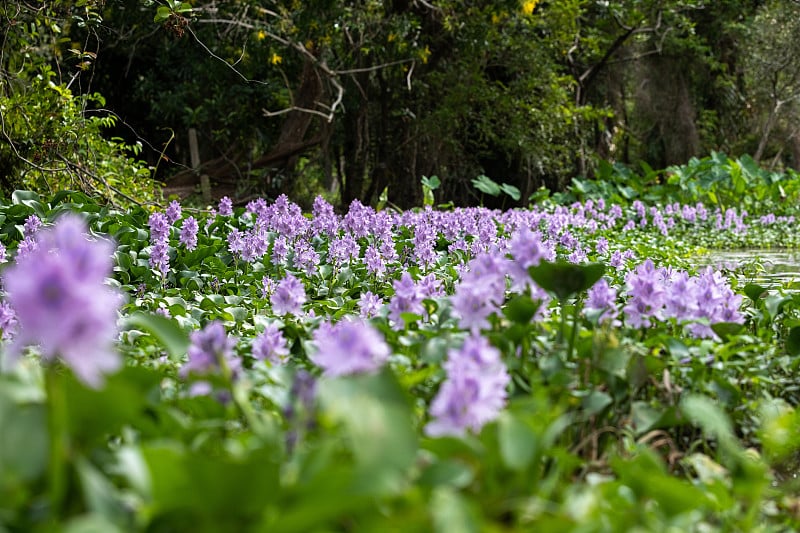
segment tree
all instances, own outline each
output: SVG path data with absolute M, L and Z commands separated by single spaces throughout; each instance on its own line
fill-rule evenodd
M 100 1 L 70 1 L 35 2 L 9 1 L 0 4 L 2 54 L 0 58 L 0 188 L 6 197 L 16 188 L 26 188 L 51 192 L 68 188 L 100 193 L 114 203 L 153 201 L 157 194 L 148 169 L 135 158 L 140 147 L 104 137 L 103 131 L 115 123 L 115 116 L 90 107 L 103 108 L 104 100 L 101 95 L 83 91 L 86 77 L 96 56 L 96 41 L 91 36 L 102 20 Z M 63 37 L 73 28 L 84 37 L 75 43 Z
M 751 117 L 761 134 L 753 157 L 758 161 L 768 154 L 778 160 L 788 143 L 795 169 L 800 169 L 800 39 L 800 2 L 773 0 L 762 6 L 748 30 L 744 58 L 748 94 L 752 95 Z M 769 151 L 769 145 L 777 134 L 783 138 Z

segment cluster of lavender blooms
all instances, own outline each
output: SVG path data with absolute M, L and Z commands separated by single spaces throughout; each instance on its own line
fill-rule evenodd
M 349 320 L 345 319 L 335 323 L 325 322 L 314 332 L 313 339 L 316 351 L 310 355 L 310 359 L 318 366 L 323 369 L 323 375 L 332 377 L 364 373 L 372 373 L 378 370 L 388 361 L 391 351 L 380 333 L 368 323 L 358 320 Z
M 30 238 L 30 245 L 17 255 L 16 262 L 3 272 L 3 282 L 7 298 L 2 307 L 2 328 L 4 337 L 13 336 L 8 352 L 12 359 L 18 357 L 25 346 L 37 345 L 43 361 L 50 362 L 59 358 L 74 371 L 77 377 L 90 386 L 99 387 L 105 375 L 118 369 L 122 362 L 114 346 L 117 336 L 117 311 L 122 303 L 122 296 L 105 283 L 112 270 L 114 245 L 109 241 L 89 238 L 85 222 L 75 215 L 62 215 L 53 227 L 43 228 L 40 220 L 29 218 L 25 225 L 26 238 Z
M 506 387 L 511 379 L 501 359 L 499 350 L 491 345 L 485 337 L 473 333 L 467 337 L 460 348 L 450 350 L 443 366 L 447 376 L 433 400 L 430 409 L 431 420 L 425 427 L 426 434 L 433 437 L 448 435 L 459 436 L 469 431 L 477 432 L 487 423 L 495 419 L 505 406 L 507 397 Z
M 400 318 L 401 313 L 421 313 L 419 298 L 403 274 L 412 268 L 423 274 L 437 271 L 436 266 L 446 257 L 462 271 L 468 270 L 465 265 L 482 254 L 491 254 L 502 259 L 511 255 L 517 264 L 504 273 L 510 277 L 513 290 L 539 290 L 528 280 L 526 269 L 542 258 L 552 260 L 556 254 L 572 262 L 602 261 L 617 269 L 624 268 L 636 257 L 630 250 L 611 249 L 607 238 L 596 234 L 601 231 L 630 231 L 651 226 L 664 233 L 679 225 L 710 224 L 719 229 L 742 233 L 753 225 L 767 226 L 779 222 L 778 218 L 763 217 L 748 222 L 745 211 L 710 209 L 700 203 L 693 205 L 671 204 L 658 209 L 636 200 L 630 209 L 624 210 L 618 205 L 608 205 L 602 200 L 536 209 L 497 211 L 480 208 L 461 208 L 446 212 L 429 209 L 401 212 L 377 211 L 354 200 L 346 214 L 337 216 L 332 205 L 319 196 L 315 199 L 310 217 L 305 217 L 298 206 L 282 194 L 272 205 L 261 199 L 250 201 L 242 213 L 235 217 L 230 199 L 224 197 L 208 223 L 218 216 L 228 218 L 228 223 L 214 228 L 228 228 L 224 238 L 232 255 L 243 262 L 269 264 L 281 277 L 286 270 L 313 280 L 323 272 L 322 265 L 330 265 L 335 272 L 355 264 L 363 265 L 373 280 L 402 281 L 395 289 L 396 302 L 389 302 L 392 320 L 402 328 L 405 324 Z M 181 219 L 180 207 L 174 201 L 165 212 L 151 215 L 151 267 L 166 275 L 169 268 L 170 227 Z M 180 225 L 180 244 L 190 251 L 197 246 L 197 220 L 186 216 Z
M 163 279 L 169 271 L 169 240 L 171 223 L 169 217 L 163 213 L 156 212 L 151 214 L 148 220 L 148 225 L 150 228 L 150 239 L 151 247 L 149 261 L 150 268 L 158 271 Z
M 687 272 L 664 267 L 657 267 L 649 259 L 626 274 L 626 281 L 628 298 L 623 310 L 626 324 L 635 328 L 650 327 L 654 321 L 674 320 L 680 324 L 685 324 L 686 332 L 697 338 L 712 338 L 717 337 L 710 326 L 715 323 L 724 322 L 744 323 L 744 318 L 739 310 L 742 302 L 742 297 L 734 293 L 724 278 L 710 267 L 706 268 L 697 276 L 690 276 Z
M 28 216 L 23 226 L 23 239 L 19 242 L 17 250 L 17 259 L 23 258 L 36 250 L 37 246 L 36 233 L 42 225 L 42 221 L 36 214 Z
M 302 318 L 307 297 L 304 285 L 323 275 L 322 265 L 329 265 L 334 272 L 359 264 L 375 286 L 386 290 L 363 290 L 358 300 L 359 320 L 324 321 L 312 334 L 315 350 L 309 357 L 328 377 L 375 371 L 387 362 L 391 352 L 380 333 L 366 321 L 384 315 L 392 328 L 403 330 L 415 316 L 427 320 L 426 298 L 446 298 L 458 319 L 459 328 L 470 333 L 461 349 L 450 350 L 445 368 L 447 375 L 430 409 L 433 420 L 425 430 L 431 435 L 459 434 L 476 430 L 495 417 L 504 404 L 508 375 L 497 351 L 480 333 L 491 327 L 491 315 L 498 315 L 509 293 L 525 293 L 542 303 L 534 319 L 540 319 L 549 312 L 550 296 L 532 281 L 527 268 L 561 257 L 576 263 L 601 260 L 624 273 L 636 258 L 632 251 L 613 249 L 607 239 L 597 233 L 612 231 L 633 231 L 650 225 L 663 233 L 679 225 L 710 222 L 720 229 L 747 231 L 746 212 L 711 210 L 700 204 L 689 206 L 674 204 L 658 209 L 636 201 L 629 211 L 600 200 L 542 209 L 495 211 L 479 208 L 467 208 L 444 212 L 427 209 L 399 213 L 378 211 L 354 201 L 345 215 L 337 215 L 330 204 L 318 196 L 309 217 L 304 216 L 299 207 L 283 195 L 270 205 L 262 199 L 252 201 L 235 216 L 229 199 L 224 198 L 210 218 L 227 217 L 225 238 L 230 253 L 240 261 L 265 265 L 261 296 L 270 303 L 273 316 Z M 741 301 L 711 270 L 693 278 L 684 272 L 655 268 L 650 261 L 628 273 L 626 293 L 621 295 L 604 279 L 589 290 L 585 309 L 597 312 L 600 322 L 637 327 L 672 318 L 684 325 L 690 334 L 701 337 L 713 336 L 710 323 L 743 320 L 737 309 Z M 233 350 L 218 324 L 193 337 L 194 350 L 183 374 L 213 371 L 213 361 L 225 361 L 235 374 L 239 367 L 228 359 Z M 270 323 L 251 343 L 253 358 L 283 365 L 290 359 L 289 345 L 277 323 Z M 169 246 L 170 227 L 180 221 L 180 210 L 171 205 L 167 213 L 151 216 L 151 241 Z M 197 222 L 189 216 L 181 224 L 180 242 L 188 251 L 197 247 Z M 459 275 L 452 281 L 436 266 L 446 260 Z M 154 253 L 153 267 L 166 274 L 169 260 Z M 447 296 L 443 287 L 453 281 L 452 295 Z M 767 219 L 755 223 L 774 223 Z
M 205 376 L 226 375 L 235 380 L 241 372 L 242 362 L 240 358 L 236 356 L 235 349 L 237 342 L 236 338 L 228 335 L 222 323 L 218 321 L 211 321 L 203 329 L 194 331 L 190 334 L 190 345 L 188 351 L 188 361 L 180 368 L 179 375 L 183 378 L 196 378 Z M 190 391 L 190 395 L 203 395 L 213 393 L 213 387 L 210 382 L 202 379 L 193 382 Z

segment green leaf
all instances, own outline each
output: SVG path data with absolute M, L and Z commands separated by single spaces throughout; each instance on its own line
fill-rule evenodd
M 499 196 L 501 189 L 500 185 L 499 185 L 488 177 L 489 176 L 481 175 L 472 180 L 472 184 L 475 188 L 484 193 L 493 196 Z
M 529 295 L 521 294 L 509 300 L 503 309 L 504 315 L 513 322 L 524 325 L 529 324 L 542 302 L 538 300 L 534 301 Z
M 12 194 L 12 205 L 23 205 L 32 209 L 33 209 L 37 216 L 43 219 L 46 215 L 49 208 L 46 208 L 41 201 L 40 197 L 37 193 L 30 191 L 15 190 Z
M 428 188 L 433 191 L 439 188 L 441 184 L 440 179 L 436 175 L 429 177 L 423 176 L 421 180 L 422 185 Z
M 89 510 L 112 523 L 123 524 L 127 516 L 126 506 L 121 495 L 114 485 L 100 470 L 90 463 L 88 459 L 81 456 L 76 459 L 76 469 L 81 482 L 81 486 L 85 502 Z
M 12 205 L 28 205 L 32 202 L 40 203 L 41 199 L 38 193 L 32 191 L 22 190 L 15 190 L 12 194 Z
M 64 382 L 70 432 L 78 446 L 91 446 L 103 441 L 126 425 L 130 425 L 144 432 L 153 425 L 152 408 L 158 397 L 159 385 L 163 377 L 159 372 L 139 366 L 127 366 L 120 371 L 107 377 L 104 386 L 99 389 L 90 388 L 68 373 L 59 376 Z
M 234 524 L 253 523 L 263 512 L 265 505 L 277 499 L 281 492 L 276 450 L 258 448 L 232 456 L 223 453 L 213 456 L 201 451 L 187 450 L 173 442 L 144 445 L 141 453 L 148 467 L 150 477 L 149 494 L 142 495 L 151 499 L 151 512 L 168 516 L 175 512 L 182 513 L 189 522 L 203 523 L 206 531 L 217 531 L 231 530 Z
M 750 283 L 745 286 L 743 290 L 746 296 L 752 300 L 755 303 L 767 293 L 767 288 L 754 283 Z
M 765 305 L 771 319 L 775 318 L 782 312 L 785 305 L 786 304 L 792 301 L 792 297 L 787 295 L 783 296 L 779 294 L 775 294 L 767 297 L 765 301 Z
M 721 440 L 726 439 L 733 439 L 733 430 L 730 420 L 725 412 L 710 398 L 702 395 L 693 394 L 684 397 L 680 404 L 681 412 L 693 423 L 699 426 L 707 435 L 715 437 Z
M 318 396 L 324 410 L 331 419 L 342 425 L 359 468 L 359 475 L 365 489 L 374 494 L 391 493 L 401 488 L 406 469 L 410 467 L 416 455 L 417 439 L 410 403 L 405 392 L 391 372 L 386 370 L 374 375 L 362 375 L 320 380 Z
M 159 23 L 163 22 L 169 18 L 172 12 L 168 7 L 164 6 L 159 6 L 154 17 L 154 22 Z
M 594 390 L 582 399 L 582 406 L 586 415 L 590 416 L 598 413 L 613 403 L 612 397 L 607 393 L 603 391 Z
M 726 343 L 732 337 L 738 334 L 746 327 L 742 324 L 732 322 L 720 322 L 711 325 L 712 330 Z
M 504 411 L 498 420 L 498 436 L 501 458 L 506 465 L 513 470 L 522 470 L 528 466 L 538 446 L 537 436 L 533 430 L 522 420 L 509 411 Z
M 531 277 L 540 287 L 555 295 L 560 300 L 566 299 L 590 288 L 602 277 L 605 271 L 605 265 L 598 263 L 579 265 L 563 261 L 555 262 L 542 261 L 539 265 L 530 267 L 528 270 Z
M 800 355 L 800 326 L 796 326 L 791 328 L 786 338 L 785 343 L 786 351 L 791 355 L 795 356 Z
M 154 335 L 162 344 L 172 359 L 178 359 L 188 352 L 189 340 L 188 335 L 174 320 L 158 315 L 141 312 L 135 312 L 124 320 L 124 324 L 123 329 L 142 329 Z
M 0 443 L 0 495 L 4 494 L 8 483 L 33 481 L 44 473 L 48 462 L 48 435 L 45 405 L 35 403 L 21 403 L 14 400 L 6 382 L 0 382 Z
M 457 492 L 451 488 L 440 487 L 434 491 L 430 504 L 432 513 L 435 533 L 449 533 L 453 532 L 466 533 L 477 533 L 480 529 L 476 514 L 465 499 Z
M 515 186 L 505 183 L 503 183 L 500 187 L 503 192 L 517 202 L 521 197 L 521 191 Z
M 472 468 L 465 463 L 456 459 L 445 459 L 436 462 L 425 469 L 419 477 L 418 482 L 421 486 L 430 487 L 434 487 L 444 485 L 460 488 L 466 487 L 473 481 L 475 474 Z

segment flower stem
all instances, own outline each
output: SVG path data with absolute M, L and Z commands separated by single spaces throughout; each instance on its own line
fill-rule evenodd
M 53 518 L 57 519 L 63 509 L 67 486 L 67 475 L 68 443 L 66 397 L 62 378 L 53 364 L 44 367 L 48 412 L 48 426 L 50 450 L 48 478 L 50 503 L 50 512 Z

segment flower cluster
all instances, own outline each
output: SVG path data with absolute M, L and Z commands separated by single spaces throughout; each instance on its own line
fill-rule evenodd
M 306 300 L 305 288 L 300 280 L 296 278 L 293 274 L 289 273 L 279 282 L 270 297 L 273 311 L 276 315 L 287 315 L 285 314 L 297 315 L 301 312 L 302 306 Z
M 237 340 L 227 334 L 222 323 L 218 321 L 209 322 L 202 330 L 193 331 L 190 336 L 190 345 L 188 351 L 188 361 L 180 368 L 179 375 L 184 378 L 193 376 L 216 375 L 226 373 L 232 378 L 236 378 L 241 370 L 241 359 L 236 356 L 234 351 Z M 212 389 L 209 384 L 203 381 L 198 381 L 192 389 L 193 394 L 206 394 Z
M 316 351 L 309 358 L 323 370 L 325 376 L 337 376 L 375 372 L 387 362 L 391 352 L 381 334 L 372 326 L 366 322 L 355 320 L 343 320 L 334 324 L 325 321 L 315 332 L 313 338 Z
M 743 298 L 734 292 L 720 274 L 709 267 L 704 270 L 697 276 L 690 276 L 685 272 L 662 267 L 657 267 L 648 259 L 626 275 L 628 299 L 623 309 L 626 324 L 635 328 L 652 326 L 653 321 L 673 320 L 684 325 L 687 332 L 694 337 L 703 338 L 715 337 L 711 324 L 722 322 L 742 323 L 745 319 L 739 310 Z
M 25 345 L 38 345 L 43 361 L 52 361 L 58 356 L 88 385 L 97 387 L 103 382 L 103 376 L 119 368 L 122 361 L 114 346 L 117 335 L 117 310 L 123 301 L 121 295 L 104 283 L 112 268 L 113 243 L 105 240 L 89 240 L 84 221 L 75 215 L 64 215 L 58 219 L 54 227 L 37 230 L 35 236 L 36 247 L 3 273 L 3 280 L 7 295 L 7 300 L 14 312 L 17 332 L 9 350 L 11 356 L 17 356 Z M 4 314 L 4 335 L 14 325 L 13 320 Z
M 151 268 L 156 270 L 161 274 L 162 278 L 166 276 L 169 271 L 169 238 L 171 223 L 168 218 L 164 213 L 156 212 L 150 215 L 148 222 L 150 229 L 150 236 L 151 248 L 149 260 L 149 264 Z
M 491 345 L 487 339 L 477 334 L 473 334 L 467 338 L 460 349 L 450 350 L 444 366 L 447 376 L 430 406 L 430 414 L 433 418 L 425 427 L 425 432 L 431 436 L 439 436 L 448 435 L 459 436 L 468 431 L 478 432 L 487 423 L 495 419 L 505 406 L 507 395 L 506 390 L 510 377 L 501 359 L 499 350 Z

